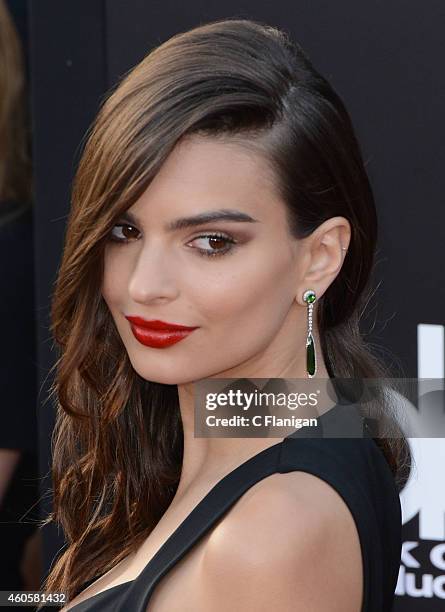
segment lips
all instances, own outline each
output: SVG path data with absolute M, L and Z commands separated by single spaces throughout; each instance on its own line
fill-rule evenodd
M 198 327 L 191 327 L 178 324 L 170 323 L 158 320 L 146 320 L 140 317 L 134 316 L 125 316 L 129 322 L 134 336 L 141 344 L 155 348 L 164 348 L 172 345 L 187 337 L 193 331 Z

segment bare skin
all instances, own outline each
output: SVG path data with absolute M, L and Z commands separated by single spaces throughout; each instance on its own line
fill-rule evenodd
M 179 486 L 170 506 L 142 546 L 72 600 L 62 611 L 108 588 L 135 579 L 157 551 L 202 498 L 225 475 L 262 450 L 281 441 L 277 438 L 194 438 L 193 381 L 210 378 L 306 378 L 307 307 L 302 298 L 304 291 L 312 288 L 320 298 L 339 273 L 350 239 L 350 224 L 343 216 L 329 219 L 303 241 L 289 236 L 284 204 L 276 193 L 270 168 L 264 158 L 243 148 L 239 143 L 215 141 L 194 136 L 178 144 L 142 197 L 129 210 L 134 220 L 125 233 L 130 242 L 107 244 L 102 292 L 135 370 L 145 379 L 178 386 L 181 416 L 184 430 L 184 457 Z M 318 556 L 320 544 L 318 535 L 326 524 L 339 535 L 325 542 L 325 564 L 336 564 L 339 558 L 343 559 L 333 591 L 321 590 L 317 602 L 307 600 L 304 610 L 358 612 L 361 599 L 361 561 L 359 543 L 353 520 L 344 502 L 328 484 L 303 472 L 270 475 L 249 489 L 228 512 L 158 584 L 150 601 L 150 612 L 173 610 L 180 600 L 182 610 L 266 610 L 268 595 L 259 589 L 245 597 L 237 582 L 231 541 L 239 553 L 261 560 L 261 552 L 254 547 L 258 528 L 265 534 L 266 558 L 273 559 L 275 548 L 277 566 L 268 565 L 279 573 L 283 541 L 271 536 L 276 529 L 273 507 L 280 512 L 283 537 L 302 541 L 295 513 L 301 509 L 305 533 L 315 535 L 307 539 L 306 548 L 295 545 L 295 557 L 285 560 L 303 577 L 301 554 Z M 135 339 L 124 314 L 200 327 L 184 340 L 167 348 L 159 349 L 143 346 Z M 236 210 L 251 216 L 256 222 L 217 221 L 169 233 L 164 225 L 178 218 L 221 209 Z M 284 581 L 273 595 L 273 607 L 296 611 L 294 596 L 304 603 L 305 592 L 296 590 L 291 574 L 286 571 Z M 232 250 L 215 257 L 200 256 L 198 249 L 212 252 L 212 242 L 203 235 L 217 232 L 237 241 Z M 209 607 L 221 588 L 228 591 L 232 580 L 237 599 L 227 608 Z M 318 349 L 317 377 L 329 378 L 321 353 Z M 251 513 L 256 499 L 271 512 Z M 315 307 L 314 332 L 316 347 L 320 346 Z M 123 228 L 115 226 L 113 236 L 123 238 Z M 306 584 L 313 584 L 314 574 L 308 574 Z M 249 573 L 249 562 L 245 562 L 242 569 Z

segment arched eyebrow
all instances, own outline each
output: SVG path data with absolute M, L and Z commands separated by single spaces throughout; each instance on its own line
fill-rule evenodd
M 218 210 L 206 211 L 190 217 L 181 217 L 170 222 L 165 225 L 165 229 L 167 232 L 171 232 L 187 228 L 210 223 L 217 221 L 244 222 L 254 223 L 259 221 L 258 220 L 245 213 L 236 210 L 224 209 L 220 209 Z M 140 224 L 138 220 L 133 214 L 126 210 L 120 217 L 123 220 L 138 225 Z

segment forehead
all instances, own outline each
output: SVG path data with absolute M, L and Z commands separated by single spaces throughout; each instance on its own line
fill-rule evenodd
M 266 218 L 283 212 L 284 208 L 276 188 L 274 171 L 263 153 L 255 151 L 234 139 L 205 137 L 193 135 L 178 143 L 146 190 L 138 200 L 129 210 L 139 217 L 147 214 L 165 218 L 187 214 L 196 214 L 203 210 L 226 208 L 236 208 L 254 216 Z

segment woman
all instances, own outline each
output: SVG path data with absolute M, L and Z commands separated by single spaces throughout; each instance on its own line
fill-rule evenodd
M 250 20 L 223 20 L 175 36 L 149 54 L 121 83 L 103 106 L 88 139 L 76 177 L 64 251 L 55 290 L 52 314 L 54 336 L 60 349 L 54 392 L 59 400 L 54 445 L 54 519 L 64 527 L 68 547 L 54 564 L 45 586 L 48 592 L 66 591 L 69 602 L 62 610 L 201 611 L 243 610 L 380 611 L 390 610 L 400 558 L 401 521 L 398 488 L 402 441 L 332 438 L 194 438 L 193 382 L 205 379 L 379 377 L 384 371 L 366 347 L 359 333 L 359 318 L 366 295 L 376 243 L 376 210 L 352 125 L 340 99 L 299 48 L 280 31 Z

